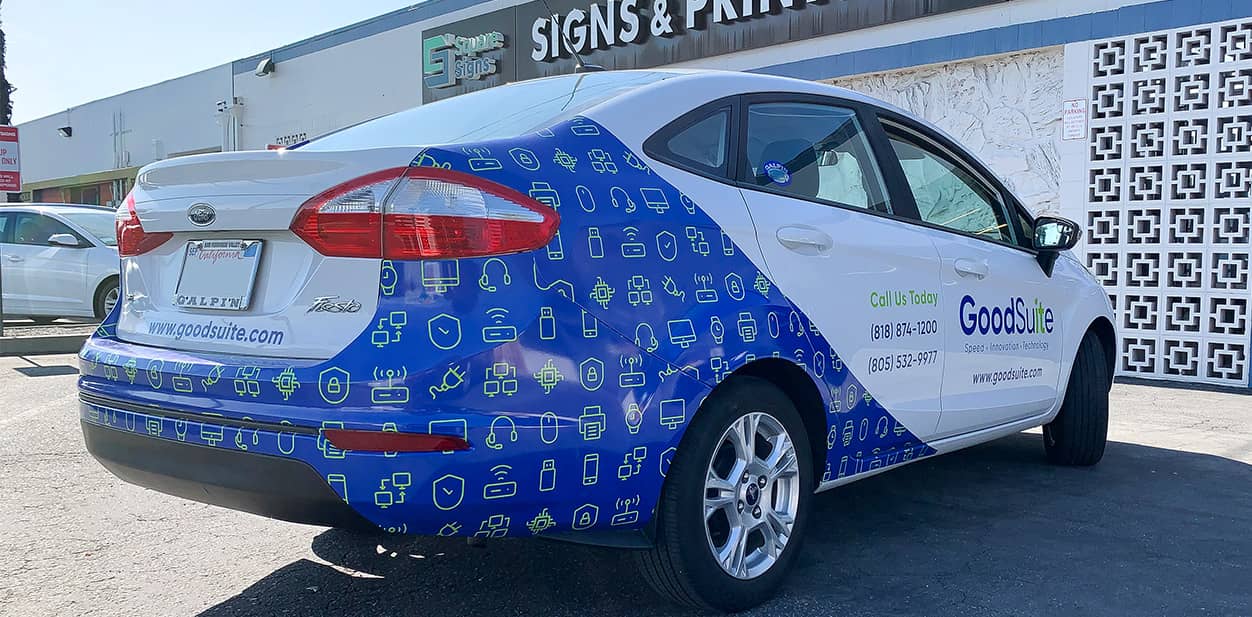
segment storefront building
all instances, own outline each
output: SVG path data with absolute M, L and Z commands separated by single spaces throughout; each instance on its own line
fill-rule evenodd
M 1252 196 L 1252 3 L 1241 0 L 820 0 L 430 0 L 424 3 L 213 69 L 92 103 L 22 125 L 25 191 L 33 199 L 118 203 L 139 167 L 151 161 L 193 153 L 284 146 L 386 113 L 498 84 L 574 71 L 579 61 L 604 68 L 699 67 L 761 72 L 832 83 L 871 94 L 931 120 L 981 156 L 1034 211 L 1056 213 L 1081 222 L 1087 231 L 1077 252 L 1107 287 L 1120 319 L 1121 375 L 1249 388 Z

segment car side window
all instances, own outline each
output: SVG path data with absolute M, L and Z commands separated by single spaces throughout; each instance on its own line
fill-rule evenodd
M 999 198 L 969 171 L 940 152 L 939 148 L 922 140 L 893 133 L 889 137 L 915 200 L 922 221 L 982 238 L 1009 243 L 1014 241 Z
M 734 108 L 731 102 L 723 101 L 719 103 L 710 104 L 708 109 L 698 109 L 682 116 L 656 133 L 645 142 L 644 149 L 650 156 L 695 173 L 726 179 L 730 177 L 731 129 Z
M 747 111 L 746 147 L 741 178 L 746 184 L 802 198 L 885 212 L 889 211 L 884 187 L 865 134 L 853 110 L 830 105 L 795 102 L 750 104 Z
M 0 214 L 0 243 L 10 243 L 12 242 L 10 234 L 11 228 L 10 223 L 11 215 L 7 214 Z
M 1017 243 L 1018 245 L 1028 249 L 1034 249 L 1035 224 L 1032 218 L 1023 210 L 1019 209 L 1017 213 L 1020 223 L 1020 227 L 1022 234 Z
M 721 170 L 725 165 L 728 151 L 730 110 L 725 108 L 695 122 L 678 132 L 666 141 L 665 148 L 676 158 L 711 171 Z
M 15 213 L 13 217 L 12 243 L 19 244 L 41 246 L 49 246 L 48 238 L 56 234 L 69 234 L 77 236 L 67 225 L 49 217 L 34 213 Z

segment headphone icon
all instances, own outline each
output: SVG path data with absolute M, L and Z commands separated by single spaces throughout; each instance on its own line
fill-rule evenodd
M 495 432 L 497 423 L 502 420 L 507 421 L 510 426 L 509 435 L 509 441 L 514 443 L 518 441 L 518 436 L 516 424 L 509 416 L 498 416 L 491 422 L 488 436 L 486 437 L 485 442 L 488 448 L 495 450 L 501 450 L 503 445 L 497 437 Z
M 794 310 L 792 310 L 789 316 L 789 330 L 793 333 L 798 335 L 803 333 L 803 322 L 798 313 Z
M 636 209 L 636 205 L 625 190 L 619 187 L 612 187 L 610 191 L 610 197 L 613 207 L 622 207 L 624 204 L 626 213 L 633 213 Z M 619 203 L 619 192 L 622 203 Z
M 635 344 L 650 353 L 654 351 L 659 347 L 659 343 L 655 337 L 654 329 L 647 322 L 641 322 L 636 329 L 634 339 Z M 645 340 L 649 341 L 646 343 L 642 342 Z M 640 334 L 646 331 L 646 334 Z
M 503 285 L 511 285 L 511 277 L 508 271 L 507 264 L 499 258 L 493 257 L 483 264 L 483 272 L 478 282 L 481 289 L 488 292 L 493 292 L 497 291 L 497 287 L 491 283 L 489 272 L 490 265 L 494 262 L 499 263 L 503 274 Z

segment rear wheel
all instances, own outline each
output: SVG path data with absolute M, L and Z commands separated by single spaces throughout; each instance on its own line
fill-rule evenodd
M 755 378 L 732 378 L 704 402 L 672 463 L 657 514 L 657 545 L 651 550 L 638 552 L 640 569 L 653 588 L 673 601 L 701 608 L 738 612 L 770 599 L 794 562 L 805 530 L 813 490 L 812 453 L 801 417 L 789 399 L 771 383 Z
M 1057 417 L 1043 428 L 1045 450 L 1048 460 L 1054 464 L 1078 466 L 1089 466 L 1101 461 L 1106 445 L 1111 377 L 1104 350 L 1096 334 L 1090 331 L 1081 342 L 1071 373 L 1063 405 Z
M 94 312 L 97 319 L 102 320 L 112 311 L 118 300 L 120 291 L 119 282 L 117 278 L 110 278 L 103 282 L 97 290 L 94 299 Z

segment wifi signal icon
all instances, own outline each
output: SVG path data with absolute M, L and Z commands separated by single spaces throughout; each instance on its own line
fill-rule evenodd
M 504 308 L 491 308 L 486 310 L 487 319 L 491 322 L 482 328 L 482 339 L 484 343 L 500 343 L 517 341 L 518 334 L 516 326 L 504 324 L 510 312 Z
M 508 479 L 508 475 L 512 468 L 507 465 L 499 465 L 492 468 L 491 472 L 495 478 L 493 482 L 488 483 L 484 485 L 483 495 L 484 499 L 499 499 L 511 497 L 515 495 L 517 491 L 517 482 Z
M 628 226 L 623 229 L 626 235 L 626 239 L 621 246 L 621 253 L 623 258 L 642 258 L 646 257 L 646 247 L 644 243 L 636 241 L 639 233 L 638 227 Z

